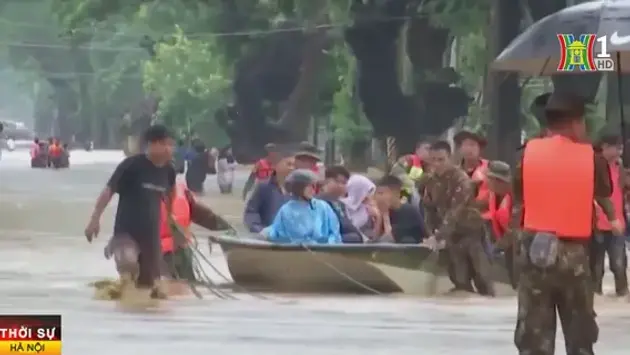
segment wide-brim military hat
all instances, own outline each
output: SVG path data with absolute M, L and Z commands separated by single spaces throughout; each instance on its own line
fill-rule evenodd
M 477 142 L 481 147 L 485 147 L 487 145 L 487 141 L 485 137 L 481 134 L 477 132 L 472 130 L 465 129 L 458 132 L 453 138 L 456 146 L 460 146 L 464 140 L 472 140 Z
M 486 173 L 487 178 L 494 178 L 506 182 L 511 182 L 511 172 L 509 164 L 505 163 L 506 162 L 495 160 L 497 161 L 491 161 L 488 166 Z
M 302 142 L 297 145 L 297 148 L 295 154 L 294 154 L 296 158 L 304 157 L 312 159 L 317 161 L 321 161 L 320 152 L 320 151 L 317 147 L 312 144 L 308 142 Z
M 555 92 L 550 95 L 545 106 L 545 113 L 559 113 L 568 114 L 574 116 L 583 116 L 586 110 L 587 100 L 584 98 L 578 95 L 570 93 L 559 93 Z

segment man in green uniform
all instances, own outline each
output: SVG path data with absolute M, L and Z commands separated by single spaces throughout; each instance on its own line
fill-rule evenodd
M 485 237 L 484 222 L 479 211 L 474 204 L 474 196 L 475 190 L 473 182 L 464 171 L 452 162 L 450 143 L 443 141 L 439 141 L 432 144 L 430 151 L 430 156 L 432 172 L 424 184 L 422 202 L 424 208 L 427 228 L 433 234 L 426 243 L 435 248 L 440 244 L 445 244 L 449 258 L 449 276 L 454 285 L 454 290 L 474 291 L 471 280 L 473 280 L 478 292 L 484 295 L 494 296 L 495 292 L 492 280 L 490 258 L 484 247 Z
M 548 238 L 547 248 L 542 243 L 544 238 L 537 239 L 544 231 L 521 230 L 517 235 L 518 261 L 520 273 L 518 292 L 518 316 L 514 338 L 515 343 L 520 355 L 551 355 L 555 353 L 556 313 L 560 318 L 565 338 L 566 354 L 571 355 L 584 355 L 593 354 L 593 344 L 597 341 L 598 331 L 593 304 L 594 289 L 590 273 L 588 244 L 590 240 L 555 238 Z M 545 106 L 546 137 L 557 135 L 566 137 L 571 140 L 585 139 L 584 115 L 585 107 L 584 100 L 573 96 L 554 93 L 549 97 Z M 621 223 L 615 219 L 614 208 L 609 198 L 612 192 L 609 171 L 606 161 L 600 155 L 594 155 L 594 191 L 595 199 L 602 207 L 616 234 L 623 233 Z M 523 158 L 528 145 L 521 151 L 513 178 L 513 206 L 510 227 L 512 234 L 521 229 L 522 221 L 527 219 L 524 204 Z M 542 254 L 549 262 L 547 267 L 541 267 L 538 258 Z

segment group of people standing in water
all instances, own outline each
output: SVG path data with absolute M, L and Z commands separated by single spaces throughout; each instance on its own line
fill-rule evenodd
M 204 143 L 198 139 L 193 139 L 188 143 L 181 138 L 177 143 L 173 159 L 174 166 L 178 174 L 185 174 L 185 178 L 188 188 L 192 191 L 199 194 L 203 193 L 204 185 L 207 175 L 217 175 L 217 182 L 221 193 L 226 194 L 232 194 L 234 178 L 234 172 L 238 164 L 234 157 L 231 146 L 226 146 L 220 149 L 212 148 L 208 149 Z
M 34 168 L 49 168 L 49 167 L 57 169 L 62 168 L 68 168 L 70 164 L 69 160 L 70 156 L 70 153 L 68 144 L 63 142 L 57 138 L 51 137 L 46 141 L 40 141 L 38 137 L 34 139 L 30 149 L 31 167 Z
M 487 296 L 495 296 L 491 264 L 498 255 L 503 256 L 518 297 L 519 308 L 514 339 L 520 354 L 554 354 L 557 315 L 561 318 L 567 354 L 592 354 L 598 335 L 593 299 L 600 292 L 606 254 L 615 278 L 615 296 L 628 296 L 625 241 L 625 204 L 630 185 L 627 172 L 620 163 L 622 139 L 616 134 L 602 134 L 595 143 L 588 140 L 584 118 L 585 101 L 572 95 L 554 93 L 541 96 L 535 101 L 540 109 L 541 134 L 527 141 L 518 153 L 514 168 L 501 161 L 488 161 L 480 155 L 487 141 L 474 131 L 459 131 L 454 140 L 460 159 L 454 160 L 452 146 L 448 141 L 428 139 L 420 141 L 414 154 L 402 157 L 390 173 L 374 181 L 339 166 L 322 167 L 316 148 L 307 144 L 267 146 L 268 156 L 256 165 L 254 185 L 244 212 L 244 223 L 251 232 L 270 242 L 303 244 L 374 243 L 421 243 L 435 251 L 443 250 L 448 258 L 448 273 L 455 290 L 474 291 Z M 177 239 L 173 248 L 164 243 L 164 225 L 187 225 L 204 215 L 209 226 L 212 213 L 194 213 L 200 207 L 186 187 L 175 185 L 176 168 L 171 164 L 174 142 L 166 127 L 156 125 L 147 130 L 147 153 L 126 158 L 116 169 L 99 197 L 85 232 L 89 241 L 98 234 L 101 214 L 114 194 L 120 194 L 114 232 L 105 254 L 113 258 L 123 278 L 152 293 L 163 272 L 164 257 L 179 249 L 186 250 L 187 237 Z M 188 213 L 177 218 L 177 200 L 188 206 Z

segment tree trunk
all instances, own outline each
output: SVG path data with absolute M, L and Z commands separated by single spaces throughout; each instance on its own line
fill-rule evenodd
M 300 76 L 297 84 L 289 97 L 285 110 L 280 118 L 279 125 L 286 129 L 292 140 L 297 141 L 306 141 L 308 138 L 308 132 L 313 104 L 319 87 L 318 82 L 318 76 L 325 57 L 324 50 L 328 37 L 325 29 L 318 29 L 308 40 L 304 50 Z
M 78 132 L 75 132 L 79 141 L 83 142 L 94 139 L 97 135 L 98 125 L 94 116 L 92 99 L 90 89 L 90 85 L 91 77 L 85 74 L 94 72 L 90 61 L 89 54 L 84 50 L 77 48 L 81 44 L 89 43 L 92 38 L 83 38 L 81 43 L 76 43 L 72 50 L 73 65 L 76 72 L 81 73 L 77 78 L 78 83 L 79 105 L 77 121 L 79 128 Z
M 521 105 L 520 101 L 521 93 L 520 86 L 518 82 L 518 74 L 510 74 L 506 77 L 505 73 L 493 73 L 490 80 L 491 88 L 489 95 L 491 122 L 489 132 L 489 146 L 486 152 L 490 158 L 502 160 L 512 164 L 517 150 L 521 143 Z M 519 21 L 514 20 L 522 18 L 521 9 L 519 3 L 512 0 L 494 0 L 491 22 L 493 28 L 490 46 L 494 58 L 520 33 Z
M 56 123 L 57 124 L 56 131 L 58 138 L 67 143 L 75 133 L 75 126 L 73 120 L 77 110 L 78 105 L 77 94 L 73 88 L 71 80 L 59 79 L 48 79 L 54 89 L 53 99 L 56 103 L 57 108 Z

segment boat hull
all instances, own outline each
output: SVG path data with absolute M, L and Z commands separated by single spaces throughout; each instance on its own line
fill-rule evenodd
M 308 246 L 292 245 L 280 245 L 242 238 L 226 237 L 210 237 L 210 242 L 219 244 L 224 252 L 230 273 L 235 283 L 251 290 L 278 292 L 339 293 L 400 293 L 434 295 L 448 291 L 452 286 L 446 272 L 447 261 L 445 252 L 435 254 L 426 247 L 419 245 L 385 244 L 319 245 Z M 494 264 L 494 277 L 500 294 L 513 294 L 505 269 L 503 258 L 498 258 Z

